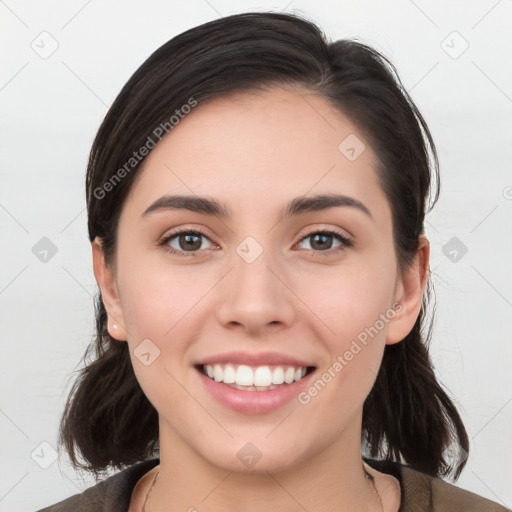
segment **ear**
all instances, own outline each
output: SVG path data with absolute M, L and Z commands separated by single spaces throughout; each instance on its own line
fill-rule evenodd
M 126 325 L 118 293 L 117 285 L 114 273 L 107 265 L 105 259 L 101 240 L 97 236 L 92 243 L 92 253 L 94 274 L 101 292 L 101 296 L 108 315 L 108 319 L 107 328 L 110 336 L 120 341 L 125 341 L 127 337 Z
M 419 243 L 417 251 L 411 264 L 398 278 L 395 296 L 395 302 L 401 305 L 393 309 L 398 313 L 389 321 L 386 340 L 386 344 L 394 344 L 403 340 L 411 331 L 419 315 L 422 303 L 423 294 L 427 283 L 429 272 L 430 245 L 428 240 L 424 234 L 419 237 Z

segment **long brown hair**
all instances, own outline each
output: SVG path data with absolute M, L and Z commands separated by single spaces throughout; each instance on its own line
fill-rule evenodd
M 347 39 L 330 42 L 314 23 L 297 15 L 264 12 L 239 14 L 218 19 L 189 30 L 173 38 L 156 50 L 128 80 L 106 115 L 92 144 L 86 178 L 89 237 L 101 237 L 107 265 L 114 260 L 119 215 L 141 163 L 131 161 L 134 151 L 150 143 L 158 143 L 162 130 L 169 131 L 171 116 L 193 99 L 199 103 L 240 91 L 247 91 L 282 84 L 300 85 L 320 94 L 351 119 L 371 144 L 379 159 L 377 173 L 392 210 L 394 242 L 399 263 L 405 269 L 418 249 L 418 237 L 423 231 L 426 210 L 436 202 L 439 194 L 438 158 L 431 134 L 424 119 L 402 84 L 392 63 L 375 49 L 355 40 Z M 430 282 L 420 312 L 412 330 L 402 342 L 386 346 L 380 370 L 363 409 L 363 442 L 370 456 L 405 463 L 418 470 L 436 476 L 452 474 L 457 478 L 465 464 L 469 443 L 463 423 L 452 401 L 435 376 L 428 351 L 432 323 L 426 326 Z M 107 331 L 107 315 L 99 290 L 95 300 L 96 336 L 84 355 L 84 368 L 80 370 L 69 394 L 60 425 L 59 448 L 64 445 L 75 467 L 98 474 L 110 468 L 122 468 L 158 454 L 158 414 L 139 386 L 131 364 L 127 343 L 116 342 Z

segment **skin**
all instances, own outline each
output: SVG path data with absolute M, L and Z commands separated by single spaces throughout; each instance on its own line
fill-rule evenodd
M 363 403 L 375 380 L 386 344 L 398 343 L 410 332 L 418 315 L 428 274 L 429 244 L 424 236 L 411 266 L 401 273 L 393 244 L 391 208 L 375 174 L 376 155 L 356 127 L 324 98 L 300 88 L 273 88 L 264 92 L 239 94 L 197 106 L 147 157 L 124 205 L 119 222 L 117 254 L 112 268 L 106 265 L 98 238 L 92 243 L 94 271 L 108 314 L 108 329 L 112 337 L 129 344 L 135 374 L 144 392 L 159 413 L 160 441 L 160 465 L 140 480 L 132 496 L 130 511 L 140 511 L 156 471 L 161 471 L 146 508 L 149 512 L 186 510 L 251 512 L 265 510 L 381 510 L 374 491 L 363 471 L 360 441 Z M 249 415 L 234 412 L 218 403 L 203 387 L 193 363 L 205 357 L 237 349 L 253 352 L 273 350 L 311 361 L 320 376 L 366 327 L 370 326 L 397 301 L 402 310 L 305 406 L 295 400 L 269 414 Z M 167 210 L 142 218 L 143 210 L 165 193 L 204 195 L 226 203 L 234 215 L 227 221 L 186 210 Z M 295 196 L 339 192 L 361 201 L 370 211 L 371 217 L 352 207 L 337 207 L 281 219 L 278 212 Z M 186 255 L 182 257 L 167 253 L 158 243 L 177 228 L 202 229 L 207 234 L 193 258 L 176 236 L 169 244 Z M 372 470 L 386 512 L 399 509 L 399 483 L 391 476 Z M 332 247 L 318 248 L 309 232 L 338 229 L 354 243 L 337 251 L 340 242 L 332 237 Z M 355 161 L 349 161 L 337 148 L 349 134 L 355 134 L 367 147 Z M 248 235 L 254 238 L 264 250 L 256 260 L 248 264 L 235 250 Z M 133 352 L 146 337 L 160 349 L 160 356 L 146 367 Z M 263 457 L 250 469 L 243 465 L 236 454 L 249 441 L 258 447 Z

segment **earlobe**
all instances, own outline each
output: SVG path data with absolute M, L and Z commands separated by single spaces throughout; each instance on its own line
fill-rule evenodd
M 397 295 L 394 300 L 400 303 L 401 307 L 394 318 L 389 322 L 386 340 L 386 344 L 394 344 L 403 340 L 410 332 L 414 326 L 421 310 L 423 295 L 428 281 L 429 271 L 430 245 L 428 240 L 424 234 L 419 237 L 419 243 L 417 251 L 411 264 L 399 277 L 400 281 L 397 285 Z
M 107 329 L 111 337 L 120 341 L 125 341 L 127 337 L 124 318 L 119 297 L 114 272 L 107 266 L 105 259 L 101 240 L 97 236 L 92 243 L 92 250 L 93 268 L 95 277 L 101 292 L 101 296 L 108 315 L 107 324 Z

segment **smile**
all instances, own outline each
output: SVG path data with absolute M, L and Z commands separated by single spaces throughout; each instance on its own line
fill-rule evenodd
M 233 388 L 248 391 L 268 391 L 284 385 L 299 381 L 308 373 L 308 369 L 311 371 L 314 367 L 301 367 L 274 365 L 273 366 L 267 365 L 252 367 L 247 365 L 229 364 L 215 364 L 211 365 L 200 365 L 200 370 L 211 379 L 217 382 L 226 384 Z
M 225 364 L 200 365 L 194 365 L 206 391 L 221 405 L 240 413 L 252 415 L 270 413 L 282 407 L 296 398 L 307 387 L 314 376 L 316 367 L 312 366 L 262 366 L 252 367 L 247 365 Z

